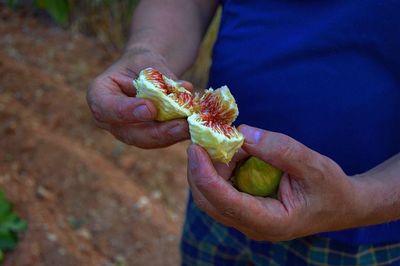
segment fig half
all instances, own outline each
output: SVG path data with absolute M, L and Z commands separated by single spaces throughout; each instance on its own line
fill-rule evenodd
M 232 124 L 238 115 L 238 109 L 234 98 L 226 85 L 214 91 L 213 89 L 206 90 L 204 94 L 200 97 L 196 97 L 195 104 L 193 109 L 195 113 L 188 117 L 189 128 L 192 142 L 201 146 L 206 149 L 211 158 L 216 161 L 227 163 L 230 161 L 238 149 L 243 145 L 244 137 Z
M 183 87 L 179 86 L 179 84 L 171 79 L 170 79 L 157 70 L 151 68 L 147 68 L 141 71 L 137 79 L 133 81 L 133 83 L 137 91 L 137 97 L 151 100 L 157 109 L 157 114 L 156 121 L 166 121 L 181 118 L 185 118 L 190 115 L 193 102 L 193 97 L 192 93 Z

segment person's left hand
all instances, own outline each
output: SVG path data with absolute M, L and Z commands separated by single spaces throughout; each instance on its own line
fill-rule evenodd
M 194 201 L 198 207 L 216 220 L 228 226 L 234 227 L 251 238 L 257 240 L 280 241 L 292 239 L 317 233 L 355 227 L 360 224 L 360 211 L 357 202 L 354 183 L 335 162 L 285 135 L 242 125 L 239 129 L 245 136 L 245 142 L 241 150 L 228 165 L 212 163 L 206 151 L 193 143 L 188 149 L 188 179 Z M 255 156 L 284 171 L 280 184 L 278 194 L 279 199 L 256 197 L 237 191 L 229 181 L 236 163 L 249 155 Z

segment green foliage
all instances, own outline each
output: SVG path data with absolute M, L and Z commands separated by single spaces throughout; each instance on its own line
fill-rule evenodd
M 64 26 L 67 24 L 70 13 L 70 8 L 72 1 L 70 0 L 36 0 L 31 2 L 33 3 L 32 4 L 35 9 L 39 9 L 44 10 L 50 15 L 55 22 L 59 24 Z M 7 0 L 7 6 L 14 9 L 19 6 L 23 4 L 23 0 Z
M 41 9 L 46 10 L 53 19 L 58 23 L 62 25 L 66 25 L 70 12 L 70 1 L 66 0 L 36 0 L 35 3 L 37 7 Z
M 6 3 L 8 7 L 15 9 L 19 1 L 17 0 L 7 0 Z M 1 253 L 0 256 L 1 258 Z
M 36 11 L 43 10 L 58 24 L 87 34 L 96 36 L 103 43 L 117 49 L 121 48 L 124 44 L 129 31 L 131 18 L 134 10 L 140 0 L 50 0 L 34 0 L 30 1 L 18 0 L 6 0 L 7 6 L 14 9 L 20 6 Z
M 119 51 L 123 48 L 129 36 L 131 18 L 134 10 L 140 0 L 28 0 L 5 0 L 10 8 L 15 8 L 21 6 L 35 11 L 40 10 L 46 11 L 56 23 L 65 27 L 74 32 L 79 32 L 89 36 L 93 36 L 102 43 L 105 50 L 112 52 Z M 187 72 L 183 78 L 192 81 L 196 87 L 205 88 L 208 78 L 208 70 L 211 63 L 210 55 L 219 28 L 220 10 L 219 10 L 204 39 L 197 59 L 191 70 Z
M 72 20 L 71 21 L 71 27 L 87 34 L 96 36 L 105 46 L 108 49 L 118 50 L 123 47 L 129 34 L 131 18 L 134 10 L 139 1 L 137 0 L 98 0 L 92 1 L 85 0 L 81 1 L 76 1 L 75 5 L 71 13 Z
M 24 231 L 27 227 L 27 223 L 18 217 L 16 213 L 14 213 L 12 209 L 12 205 L 5 197 L 3 192 L 0 192 L 0 263 L 3 259 L 4 253 L 6 251 L 10 251 L 14 249 L 18 241 L 18 233 Z

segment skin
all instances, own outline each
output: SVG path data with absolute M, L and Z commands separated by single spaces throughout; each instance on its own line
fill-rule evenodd
M 332 160 L 307 147 L 286 135 L 243 125 L 239 129 L 246 137 L 243 148 L 228 165 L 212 163 L 207 153 L 199 146 L 192 144 L 188 149 L 188 178 L 194 201 L 199 207 L 216 220 L 228 226 L 234 227 L 251 238 L 256 240 L 281 241 L 293 239 L 317 233 L 357 227 L 387 222 L 400 219 L 400 154 L 373 169 L 361 175 L 353 176 L 347 176 L 341 168 Z M 237 162 L 250 155 L 255 156 L 281 169 L 285 172 L 279 187 L 278 199 L 254 197 L 236 190 L 228 180 Z
M 239 128 L 246 138 L 243 148 L 228 165 L 212 163 L 207 153 L 200 147 L 193 144 L 188 149 L 188 179 L 196 205 L 218 221 L 241 231 L 253 239 L 275 241 L 288 240 L 324 231 L 330 231 L 386 222 L 400 219 L 400 154 L 394 157 L 362 175 L 347 176 L 335 162 L 285 135 L 246 126 Z M 97 125 L 107 130 L 122 142 L 144 148 L 158 148 L 167 146 L 188 138 L 188 126 L 185 120 L 175 120 L 161 123 L 154 121 L 156 110 L 151 101 L 135 98 L 136 92 L 132 82 L 141 69 L 148 67 L 156 68 L 169 77 L 175 79 L 185 71 L 193 62 L 203 35 L 216 9 L 218 1 L 189 0 L 146 0 L 139 3 L 133 19 L 131 37 L 121 58 L 95 79 L 88 88 L 87 100 Z M 278 199 L 254 197 L 237 191 L 228 181 L 235 164 L 249 155 L 253 155 L 281 169 L 285 172 L 280 185 Z M 183 86 L 192 90 L 190 82 L 183 82 Z
M 185 119 L 165 122 L 155 122 L 156 108 L 149 100 L 140 99 L 135 97 L 136 91 L 132 84 L 132 80 L 136 78 L 141 70 L 147 67 L 152 67 L 160 71 L 167 76 L 176 80 L 193 62 L 205 31 L 217 8 L 217 1 L 188 0 L 142 0 L 136 9 L 132 23 L 132 30 L 131 37 L 121 58 L 100 75 L 90 84 L 87 94 L 87 101 L 97 125 L 113 134 L 116 138 L 128 144 L 143 148 L 161 148 L 189 138 L 188 126 Z M 184 81 L 182 85 L 192 91 L 192 84 Z

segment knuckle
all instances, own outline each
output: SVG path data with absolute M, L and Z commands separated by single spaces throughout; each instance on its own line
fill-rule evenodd
M 161 143 L 165 138 L 165 133 L 164 135 L 160 128 L 156 127 L 152 127 L 149 133 L 149 136 L 153 142 L 157 143 Z
M 100 106 L 99 102 L 99 98 L 97 95 L 96 97 L 95 88 L 99 86 L 98 84 L 99 82 L 95 80 L 90 84 L 86 94 L 86 100 L 90 110 L 93 115 L 93 117 L 97 120 L 101 122 L 102 120 L 102 115 Z
M 95 102 L 91 102 L 89 105 L 89 107 L 93 116 L 95 120 L 99 122 L 103 122 L 103 118 L 100 106 L 96 103 Z
M 117 106 L 116 104 L 115 111 L 115 115 L 117 119 L 117 120 L 122 121 L 124 120 L 125 114 L 125 106 L 122 104 L 118 104 Z
M 290 137 L 286 135 L 282 134 L 278 134 L 277 139 L 274 143 L 274 147 L 272 150 L 273 156 L 279 158 L 279 159 L 292 158 L 295 152 L 296 146 L 294 140 Z
M 193 196 L 193 200 L 197 207 L 202 210 L 205 210 L 206 208 L 207 203 L 206 203 L 205 199 L 202 199 L 194 195 Z
M 224 217 L 229 218 L 236 218 L 234 219 L 238 218 L 238 212 L 235 208 L 231 207 L 227 207 L 223 209 L 222 212 L 221 212 Z

